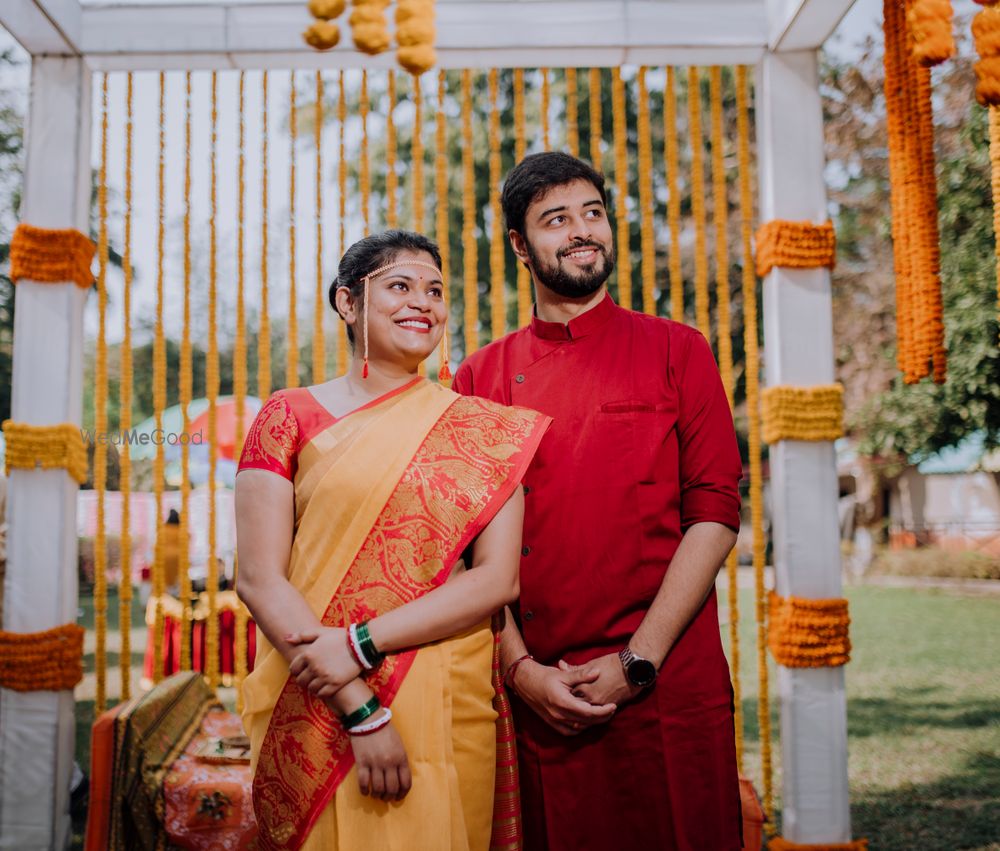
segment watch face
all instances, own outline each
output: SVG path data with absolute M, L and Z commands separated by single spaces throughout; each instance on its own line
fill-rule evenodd
M 640 687 L 645 687 L 650 685 L 654 682 L 657 673 L 656 668 L 653 663 L 647 660 L 637 658 L 630 663 L 627 669 L 627 676 L 631 683 Z

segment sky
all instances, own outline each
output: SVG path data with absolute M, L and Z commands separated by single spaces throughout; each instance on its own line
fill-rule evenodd
M 135 74 L 135 148 L 138 155 L 134 170 L 135 207 L 133 252 L 137 271 L 133 286 L 133 317 L 153 318 L 155 305 L 156 175 L 158 108 L 158 74 Z M 269 265 L 272 316 L 286 316 L 289 272 L 288 236 L 290 145 L 285 125 L 290 88 L 290 74 L 273 71 L 269 76 L 269 222 L 271 250 Z M 167 233 L 164 265 L 165 319 L 168 335 L 179 337 L 181 324 L 183 265 L 182 241 L 184 145 L 184 76 L 180 73 L 167 74 L 166 211 Z M 232 330 L 235 300 L 236 186 L 236 137 L 238 125 L 238 75 L 219 74 L 218 146 L 226 155 L 219 161 L 217 233 L 220 325 Z M 203 339 L 207 330 L 205 286 L 210 216 L 209 167 L 210 101 L 208 73 L 194 74 L 192 149 L 192 237 L 196 284 L 193 288 L 195 341 Z M 315 153 L 311 139 L 300 140 L 296 155 L 296 289 L 301 340 L 309 337 L 316 279 Z M 246 230 L 247 236 L 246 285 L 249 305 L 259 305 L 260 278 L 261 73 L 246 72 Z M 109 173 L 112 242 L 120 246 L 124 150 L 124 74 L 109 76 Z M 865 38 L 879 34 L 882 0 L 857 0 L 825 47 L 838 58 L 849 60 L 860 53 Z M 324 143 L 323 279 L 324 287 L 334 273 L 339 250 L 336 237 L 336 138 L 332 125 L 326 125 Z M 113 269 L 108 275 L 109 309 L 106 325 L 109 341 L 120 340 L 123 326 L 121 274 Z M 28 62 L 0 75 L 0 86 L 17 91 L 23 105 L 27 102 Z M 95 76 L 93 165 L 99 166 L 99 136 L 100 78 Z M 314 84 L 313 72 L 298 72 L 297 87 L 301 98 L 311 100 Z M 96 337 L 97 315 L 96 298 L 89 301 L 86 317 L 88 338 Z M 394 115 L 402 133 L 408 132 L 412 113 L 408 104 L 401 104 Z M 357 211 L 347 219 L 347 244 L 363 234 Z M 434 143 L 431 109 L 425 110 L 424 144 Z M 434 79 L 425 79 L 425 103 L 434 104 Z M 383 118 L 373 117 L 372 134 L 382 135 Z M 16 43 L 0 28 L 0 49 Z M 957 12 L 973 7 L 971 0 L 957 0 Z M 326 329 L 331 331 L 336 319 L 325 309 Z M 349 147 L 361 130 L 348 127 Z M 328 90 L 335 84 L 335 74 L 323 77 Z

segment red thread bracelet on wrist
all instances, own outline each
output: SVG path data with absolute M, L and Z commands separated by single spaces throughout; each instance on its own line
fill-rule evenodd
M 507 670 L 504 676 L 504 682 L 507 686 L 509 688 L 516 691 L 514 684 L 514 680 L 517 668 L 526 660 L 532 660 L 535 658 L 530 654 L 524 654 L 512 663 Z

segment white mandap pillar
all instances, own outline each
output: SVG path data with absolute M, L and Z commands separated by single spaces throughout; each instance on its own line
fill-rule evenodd
M 0 688 L 0 848 L 36 851 L 67 848 L 70 837 L 69 796 L 74 750 L 74 697 L 72 691 L 22 693 Z M 25 633 L 41 631 L 76 621 L 78 603 L 76 519 L 77 483 L 63 470 L 14 470 L 10 474 L 8 506 L 8 535 L 3 630 Z M 46 228 L 73 228 L 87 234 L 90 202 L 91 75 L 82 58 L 33 57 L 30 106 L 26 130 L 26 162 L 21 221 Z M 82 402 L 83 308 L 87 293 L 74 284 L 42 284 L 24 280 L 17 285 L 13 361 L 12 420 L 33 425 L 80 424 Z
M 783 785 L 783 837 L 795 843 L 837 843 L 851 841 L 848 789 L 845 680 L 843 667 L 808 669 L 779 667 L 777 679 L 780 703 Z M 818 81 L 818 59 L 815 51 L 767 53 L 759 65 L 757 89 L 757 130 L 761 222 L 781 219 L 821 223 L 827 220 L 823 123 Z M 770 446 L 774 561 L 778 594 L 804 598 L 837 598 L 842 597 L 835 457 L 832 443 L 783 440 Z M 831 281 L 828 269 L 774 269 L 764 279 L 763 298 L 766 385 L 827 386 L 834 382 Z

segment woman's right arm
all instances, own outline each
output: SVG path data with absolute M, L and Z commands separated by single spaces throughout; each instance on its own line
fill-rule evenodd
M 249 469 L 240 472 L 236 479 L 235 498 L 237 543 L 239 556 L 237 592 L 267 639 L 290 665 L 301 648 L 285 640 L 290 633 L 323 628 L 322 624 L 300 593 L 292 586 L 287 577 L 294 527 L 294 491 L 292 482 L 272 472 Z M 385 799 L 401 799 L 409 791 L 411 780 L 405 750 L 392 723 L 375 734 L 351 739 L 359 769 L 358 776 L 362 793 Z M 326 702 L 337 715 L 347 714 L 365 703 L 373 694 L 362 679 L 354 679 Z

